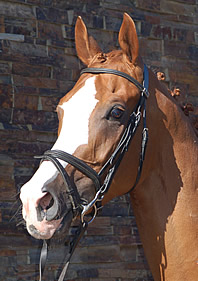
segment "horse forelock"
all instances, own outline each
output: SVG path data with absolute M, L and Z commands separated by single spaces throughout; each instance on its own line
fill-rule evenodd
M 101 68 L 99 67 L 106 68 L 110 68 L 118 70 L 126 73 L 133 77 L 140 83 L 142 83 L 143 79 L 143 67 L 144 69 L 143 62 L 141 56 L 138 57 L 137 60 L 136 64 L 131 63 L 127 58 L 126 54 L 124 54 L 122 50 L 113 50 L 107 53 L 99 53 L 94 56 L 88 66 L 91 67 L 96 67 Z

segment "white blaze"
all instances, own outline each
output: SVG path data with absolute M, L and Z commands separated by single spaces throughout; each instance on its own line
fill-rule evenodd
M 92 78 L 87 79 L 84 86 L 77 92 L 66 102 L 59 106 L 64 110 L 63 122 L 62 123 L 62 128 L 58 138 L 52 149 L 58 149 L 73 154 L 77 147 L 83 144 L 87 144 L 88 142 L 89 118 L 91 114 L 97 103 L 97 101 L 95 97 L 96 93 L 95 82 L 95 77 L 90 77 Z M 24 206 L 27 201 L 27 198 L 31 198 L 31 203 L 29 199 L 28 209 L 35 208 L 35 204 L 43 195 L 41 188 L 47 183 L 51 182 L 56 177 L 58 173 L 55 167 L 52 163 L 48 161 L 44 161 L 30 180 L 21 189 L 21 194 L 20 196 Z M 23 207 L 23 214 L 25 218 L 25 211 Z M 66 166 L 66 163 L 63 164 Z
M 88 128 L 89 118 L 92 112 L 96 105 L 97 101 L 95 97 L 96 94 L 95 83 L 94 84 L 95 77 L 93 77 L 88 79 L 83 87 L 75 94 L 73 96 L 68 102 L 63 103 L 60 107 L 64 110 L 64 114 L 62 128 L 59 136 L 57 140 L 52 149 L 61 149 L 71 154 L 74 152 L 79 145 L 88 143 Z

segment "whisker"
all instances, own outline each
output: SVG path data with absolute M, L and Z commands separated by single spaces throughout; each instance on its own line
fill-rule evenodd
M 9 222 L 12 222 L 16 220 L 18 216 L 22 214 L 22 212 L 19 213 L 20 210 L 17 210 L 14 215 L 10 218 Z
M 24 220 L 22 220 L 16 224 L 16 226 L 20 226 L 21 225 L 26 226 L 26 225 Z

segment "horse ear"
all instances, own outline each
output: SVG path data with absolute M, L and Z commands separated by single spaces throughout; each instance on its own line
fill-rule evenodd
M 91 60 L 96 54 L 101 52 L 101 50 L 94 38 L 90 36 L 89 38 L 88 34 L 87 29 L 81 17 L 79 16 L 77 19 L 76 25 L 75 28 L 75 37 L 76 49 L 78 56 L 82 62 L 86 65 L 88 65 Z
M 122 50 L 127 56 L 130 62 L 134 64 L 136 64 L 137 58 L 139 54 L 139 44 L 136 29 L 134 22 L 131 18 L 127 13 L 124 13 L 123 21 L 119 32 L 119 43 Z

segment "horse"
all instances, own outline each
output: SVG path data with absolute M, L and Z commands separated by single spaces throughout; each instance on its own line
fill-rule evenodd
M 131 17 L 125 12 L 118 39 L 121 48 L 104 54 L 95 39 L 88 35 L 87 29 L 81 17 L 77 18 L 75 29 L 75 39 L 77 54 L 79 58 L 87 67 L 81 74 L 79 79 L 72 90 L 61 99 L 57 107 L 57 112 L 59 120 L 58 138 L 51 150 L 44 154 L 39 168 L 30 180 L 22 186 L 20 196 L 23 208 L 22 213 L 29 233 L 35 238 L 47 240 L 53 237 L 60 236 L 68 230 L 72 221 L 81 218 L 83 227 L 93 220 L 99 207 L 104 205 L 112 199 L 130 192 L 130 198 L 144 250 L 154 280 L 179 281 L 183 280 L 194 281 L 198 278 L 198 186 L 197 167 L 198 153 L 197 138 L 187 118 L 163 84 L 150 69 L 145 66 L 139 52 L 139 44 L 135 25 Z M 87 223 L 88 214 L 92 216 Z

